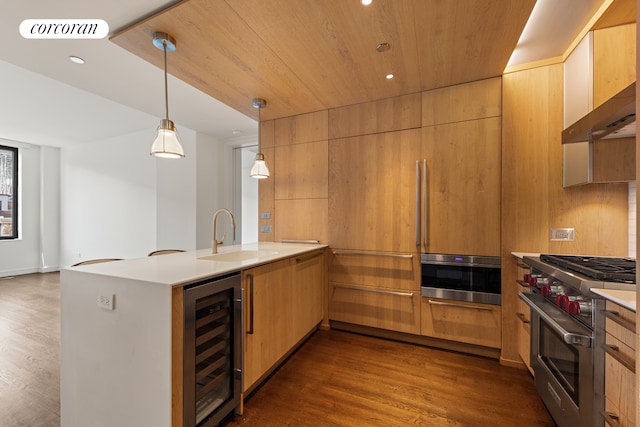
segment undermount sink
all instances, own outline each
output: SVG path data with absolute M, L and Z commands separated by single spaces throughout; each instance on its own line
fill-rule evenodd
M 197 259 L 205 260 L 227 262 L 238 262 L 252 259 L 256 259 L 261 257 L 278 254 L 274 251 L 248 250 L 240 250 L 242 251 L 224 252 L 218 253 L 203 257 Z

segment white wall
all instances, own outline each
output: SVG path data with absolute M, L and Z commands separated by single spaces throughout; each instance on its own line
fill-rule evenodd
M 43 152 L 38 146 L 0 139 L 0 144 L 19 148 L 18 165 L 20 177 L 19 182 L 18 207 L 19 211 L 19 240 L 0 240 L 0 277 L 37 272 L 41 271 L 43 255 L 41 245 L 41 202 L 44 196 L 41 187 L 41 163 L 50 164 L 46 159 L 41 159 Z M 42 205 L 43 212 L 48 212 L 49 205 Z M 57 190 L 54 184 L 49 187 L 53 192 Z M 46 151 L 54 157 L 54 152 Z M 45 200 L 49 200 L 48 194 Z
M 160 159 L 148 155 L 153 131 L 143 131 L 61 149 L 0 140 L 2 144 L 20 147 L 20 178 L 22 193 L 20 198 L 21 238 L 15 241 L 0 241 L 0 277 L 4 276 L 54 270 L 83 260 L 97 258 L 133 258 L 146 256 L 151 250 L 169 248 L 190 250 L 211 247 L 211 218 L 218 208 L 232 209 L 233 193 L 233 144 L 224 144 L 208 136 L 179 126 L 186 157 L 178 160 Z M 220 217 L 218 224 L 218 239 L 225 235 L 225 244 L 234 244 L 229 219 Z
M 199 154 L 196 145 L 196 132 L 181 127 L 179 131 L 182 144 L 185 151 L 185 157 L 181 159 L 169 159 L 155 158 L 149 159 L 156 163 L 156 198 L 157 202 L 156 211 L 156 239 L 155 246 L 148 251 L 159 249 L 174 249 L 193 250 L 196 246 L 196 179 L 197 161 Z M 146 157 L 151 157 L 148 153 L 149 147 L 145 147 Z
M 61 212 L 60 195 L 60 151 L 58 148 L 43 146 L 40 149 L 40 187 L 41 191 L 40 218 L 40 241 L 41 255 L 40 272 L 56 271 L 60 264 L 60 216 Z
M 225 145 L 205 134 L 197 134 L 197 181 L 196 190 L 197 210 L 196 222 L 197 226 L 196 249 L 212 248 L 212 218 L 215 211 L 221 208 L 231 209 L 227 192 L 225 186 L 232 186 L 232 180 L 226 166 L 231 162 L 227 157 Z M 225 233 L 225 243 L 230 245 L 233 236 L 228 219 L 220 218 L 218 240 Z
M 67 266 L 84 259 L 108 257 L 123 258 L 144 257 L 152 250 L 172 248 L 190 250 L 196 249 L 198 236 L 206 234 L 206 230 L 199 232 L 197 218 L 203 215 L 210 215 L 208 206 L 218 204 L 216 192 L 206 191 L 208 183 L 200 184 L 199 173 L 201 169 L 211 170 L 208 148 L 199 149 L 197 142 L 198 135 L 193 131 L 180 126 L 180 135 L 186 155 L 183 159 L 159 159 L 149 155 L 151 132 L 144 131 L 87 144 L 80 144 L 62 150 L 62 246 L 61 265 Z M 214 167 L 212 174 L 219 173 Z
M 61 150 L 61 209 L 62 213 L 61 234 L 61 265 L 66 266 L 83 260 L 97 258 L 123 258 L 140 257 L 156 247 L 156 159 L 150 156 L 148 151 L 151 137 L 149 132 L 140 132 L 115 138 L 76 145 Z

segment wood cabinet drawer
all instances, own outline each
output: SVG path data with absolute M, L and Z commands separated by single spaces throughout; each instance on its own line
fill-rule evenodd
M 518 319 L 517 329 L 518 351 L 521 358 L 529 370 L 532 371 L 530 364 L 530 327 L 531 311 L 529 307 L 525 302 L 518 298 L 516 316 Z
M 428 298 L 421 298 L 421 334 L 427 336 L 495 348 L 500 348 L 501 342 L 501 306 Z
M 635 352 L 633 349 L 611 335 L 612 334 L 606 333 L 605 360 L 605 395 L 611 406 L 607 411 L 617 415 L 622 420 L 634 420 L 636 407 L 635 398 Z
M 420 334 L 420 291 L 402 290 L 392 290 L 358 286 L 351 284 L 329 283 L 329 318 L 332 320 L 366 326 L 414 334 Z
M 418 254 L 360 252 L 343 250 L 335 250 L 331 258 L 329 273 L 329 281 L 333 283 L 339 283 L 353 285 L 360 287 L 384 289 L 400 289 L 413 291 L 419 294 L 420 288 L 420 264 Z
M 610 301 L 606 301 L 606 324 L 605 328 L 607 332 L 621 341 L 634 350 L 636 349 L 636 330 L 635 312 Z

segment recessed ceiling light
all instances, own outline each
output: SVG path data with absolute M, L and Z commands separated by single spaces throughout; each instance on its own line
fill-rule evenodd
M 394 78 L 394 74 L 390 73 L 386 75 L 386 79 L 388 79 L 389 80 Z
M 370 5 L 372 2 L 372 0 L 361 0 L 361 4 L 367 6 L 365 5 Z
M 69 59 L 73 62 L 77 64 L 84 64 L 85 62 L 85 60 L 77 56 L 69 56 Z

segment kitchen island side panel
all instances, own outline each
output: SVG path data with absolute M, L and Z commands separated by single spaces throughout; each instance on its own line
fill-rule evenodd
M 62 270 L 61 278 L 61 426 L 68 427 L 104 426 L 171 427 L 171 287 L 145 282 L 77 271 Z M 98 297 L 114 295 L 114 310 L 108 310 L 98 306 Z

